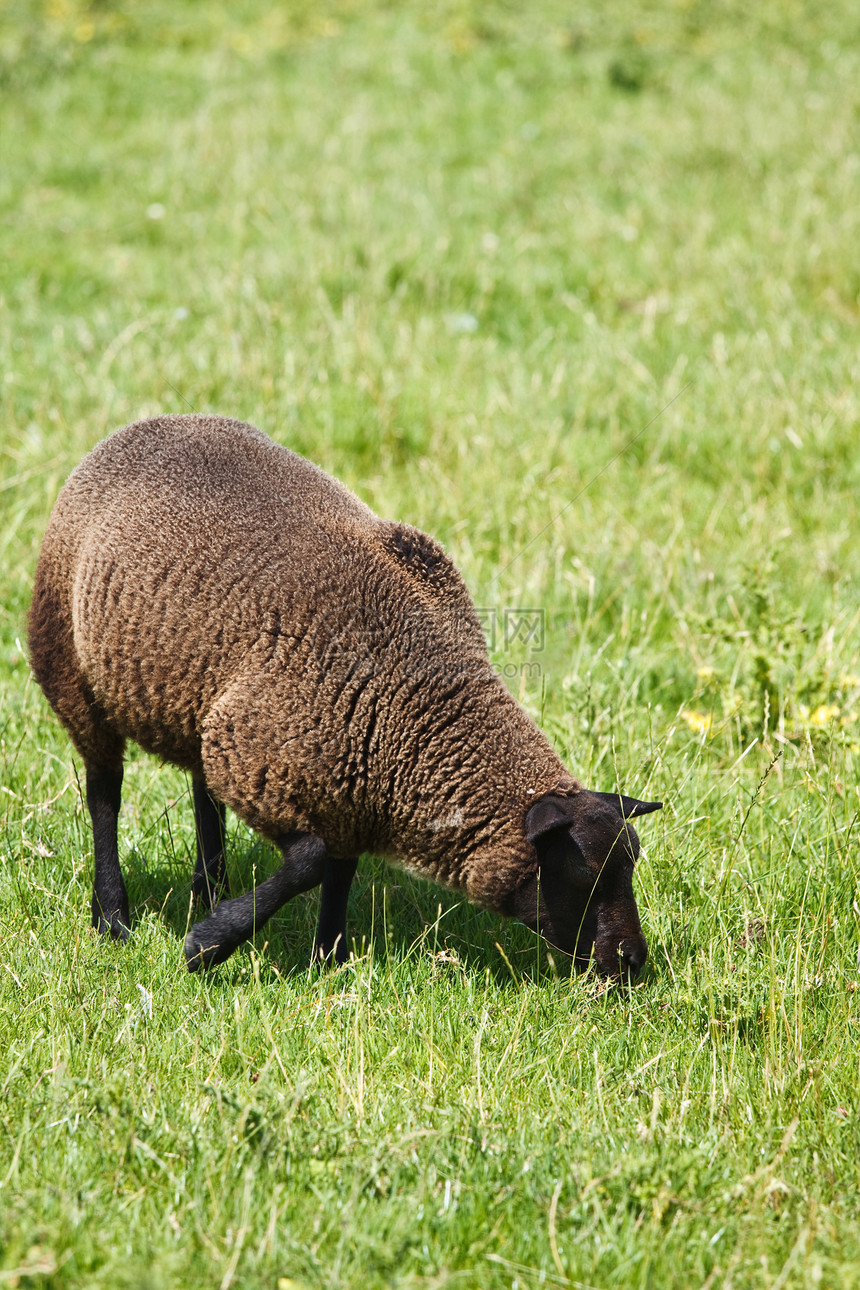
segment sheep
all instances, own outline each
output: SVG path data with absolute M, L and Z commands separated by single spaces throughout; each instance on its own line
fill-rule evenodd
M 472 600 L 457 569 L 434 539 L 407 524 L 381 519 L 343 485 L 254 427 L 232 419 L 194 414 L 139 421 L 111 434 L 82 461 L 60 492 L 42 544 L 28 622 L 32 671 L 83 760 L 94 841 L 93 927 L 124 942 L 132 924 L 118 856 L 117 827 L 126 740 L 190 772 L 197 839 L 192 895 L 205 916 L 188 931 L 183 950 L 191 972 L 221 963 L 294 895 L 322 886 L 315 958 L 347 960 L 346 906 L 359 855 L 370 851 L 459 892 L 489 910 L 518 919 L 584 966 L 614 979 L 639 972 L 647 953 L 631 882 L 640 844 L 629 821 L 662 805 L 581 787 L 495 673 Z M 227 899 L 224 857 L 225 805 L 281 849 L 282 867 L 250 892 Z

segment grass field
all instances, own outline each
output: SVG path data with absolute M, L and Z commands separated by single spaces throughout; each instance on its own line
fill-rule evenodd
M 643 5 L 490 0 L 192 3 L 10 2 L 0 27 L 0 350 L 3 356 L 0 503 L 0 1286 L 297 1289 L 301 1287 L 633 1288 L 860 1286 L 860 864 L 857 850 L 860 750 L 860 18 L 852 2 L 651 0 Z M 642 821 L 637 893 L 652 956 L 630 990 L 571 976 L 530 934 L 365 857 L 351 899 L 352 963 L 323 975 L 308 970 L 317 898 L 294 901 L 260 940 L 204 979 L 187 975 L 182 955 L 194 841 L 187 779 L 135 752 L 128 761 L 120 844 L 136 917 L 129 946 L 100 943 L 88 927 L 91 840 L 76 757 L 28 672 L 24 623 L 40 536 L 65 474 L 110 429 L 144 415 L 193 408 L 246 418 L 337 474 L 380 513 L 413 522 L 444 541 L 496 632 L 493 655 L 512 687 L 586 784 L 664 800 L 665 811 Z M 229 865 L 239 890 L 275 864 L 275 854 L 232 820 Z M 503 624 L 520 610 L 543 610 L 546 640 L 506 648 Z

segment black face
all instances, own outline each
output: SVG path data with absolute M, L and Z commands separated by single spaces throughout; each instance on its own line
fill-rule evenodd
M 515 892 L 512 913 L 553 945 L 573 956 L 576 966 L 584 968 L 592 961 L 603 976 L 635 975 L 646 961 L 647 949 L 633 892 L 633 869 L 640 850 L 638 836 L 627 820 L 660 808 L 661 803 L 643 803 L 620 795 L 583 790 L 572 796 L 550 795 L 537 801 L 528 812 L 525 831 L 538 852 L 539 872 Z

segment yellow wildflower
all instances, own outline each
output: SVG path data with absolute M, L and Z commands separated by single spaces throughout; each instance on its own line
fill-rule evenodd
M 711 714 L 687 710 L 682 710 L 680 714 L 683 719 L 694 733 L 707 733 L 711 730 L 713 719 Z
M 840 709 L 838 705 L 834 704 L 822 704 L 813 710 L 808 718 L 810 726 L 823 727 L 830 725 L 840 714 Z

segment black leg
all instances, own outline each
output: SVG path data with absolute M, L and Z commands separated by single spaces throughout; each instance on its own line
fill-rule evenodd
M 338 860 L 329 858 L 322 884 L 320 914 L 314 949 L 314 959 L 327 960 L 333 953 L 336 962 L 343 963 L 349 959 L 346 938 L 346 914 L 349 891 L 357 866 L 356 859 Z
M 93 827 L 95 867 L 92 907 L 92 924 L 102 934 L 109 934 L 115 939 L 126 941 L 129 935 L 130 921 L 127 892 L 119 865 L 117 835 L 117 822 L 120 805 L 123 771 L 86 766 L 86 796 Z
M 195 778 L 192 785 L 197 845 L 196 865 L 192 882 L 192 890 L 195 903 L 202 902 L 212 911 L 226 888 L 225 847 L 225 833 L 226 811 L 224 805 L 212 797 L 203 781 Z
M 323 840 L 307 834 L 293 834 L 282 842 L 284 864 L 275 874 L 253 890 L 239 897 L 223 901 L 209 917 L 192 927 L 186 938 L 184 949 L 189 970 L 193 971 L 225 961 L 241 942 L 253 936 L 277 910 L 291 898 L 320 884 L 325 874 L 327 853 Z

